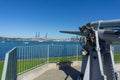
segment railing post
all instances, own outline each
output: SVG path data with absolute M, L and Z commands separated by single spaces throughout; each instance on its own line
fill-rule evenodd
M 78 61 L 78 45 L 76 45 L 76 61 Z
M 49 49 L 50 45 L 48 43 L 47 50 L 47 63 L 49 63 Z
M 14 48 L 7 53 L 5 57 L 5 59 L 3 71 L 1 80 L 17 80 L 17 48 L 16 47 Z

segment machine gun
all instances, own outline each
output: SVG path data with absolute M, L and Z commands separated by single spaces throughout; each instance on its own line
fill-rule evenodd
M 83 52 L 82 50 L 83 57 L 81 70 L 81 74 L 78 80 L 120 80 L 119 74 L 115 71 L 113 53 L 113 48 L 112 44 L 116 44 L 120 43 L 120 20 L 108 20 L 104 21 L 99 21 L 91 22 L 79 28 L 79 31 L 61 31 L 59 32 L 66 33 L 80 35 L 84 36 L 85 38 L 85 45 L 83 47 Z

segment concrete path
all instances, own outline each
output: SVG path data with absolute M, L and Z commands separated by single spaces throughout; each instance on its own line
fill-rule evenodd
M 67 67 L 63 69 L 58 70 L 60 69 L 54 69 L 47 71 L 41 75 L 37 78 L 33 80 L 77 80 L 77 78 L 80 73 L 79 70 L 80 72 L 80 66 L 77 66 L 73 67 Z
M 78 75 L 80 74 L 80 70 L 81 66 L 80 67 L 81 62 L 74 62 L 72 63 L 67 63 L 66 67 L 65 65 L 64 67 L 65 64 L 61 63 L 63 64 L 58 64 L 52 63 L 44 65 L 33 70 L 23 74 L 17 77 L 19 78 L 16 80 L 77 80 Z M 120 64 L 116 64 L 115 66 L 115 70 L 119 72 L 120 72 Z M 67 66 L 70 65 L 72 66 Z M 58 66 L 59 65 L 61 66 Z
M 115 64 L 115 70 L 120 72 L 120 62 L 119 64 Z
M 60 63 L 55 64 L 57 63 L 49 63 L 37 68 L 27 72 L 18 76 L 17 79 L 18 80 L 51 80 L 49 79 L 54 80 L 59 80 L 59 79 L 55 79 L 61 76 L 61 78 L 63 77 L 63 78 L 67 76 L 65 75 L 69 75 L 67 77 L 71 76 L 73 78 L 77 78 L 72 76 L 75 74 L 75 75 L 78 74 L 79 74 L 80 69 L 79 65 L 81 64 L 81 61 L 73 61 L 75 62 Z M 77 71 L 74 67 L 73 69 L 74 66 L 78 66 L 76 67 L 77 69 Z M 63 67 L 65 68 L 62 68 Z M 61 80 L 63 79 L 60 79 Z
M 80 66 L 76 65 L 78 66 L 70 67 L 69 67 L 62 69 L 58 70 L 60 69 L 55 69 L 49 70 L 44 73 L 35 79 L 33 80 L 77 80 L 77 78 L 80 73 L 79 70 L 80 72 Z M 120 72 L 120 64 L 116 64 L 115 66 L 115 70 L 119 72 Z

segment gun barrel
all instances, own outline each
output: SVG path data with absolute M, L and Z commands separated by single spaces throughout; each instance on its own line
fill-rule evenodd
M 120 28 L 120 19 L 116 19 L 118 20 L 109 20 L 101 21 L 103 20 L 99 21 L 95 21 L 88 23 L 93 27 L 95 28 L 93 29 L 98 29 L 99 27 L 99 29 L 112 28 Z
M 99 30 L 99 38 L 103 40 L 108 41 L 114 43 L 120 43 L 120 30 Z

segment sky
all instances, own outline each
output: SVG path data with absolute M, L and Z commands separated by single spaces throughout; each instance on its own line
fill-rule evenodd
M 48 34 L 48 38 L 68 38 L 74 35 L 59 33 L 60 30 L 78 30 L 78 27 L 88 23 L 89 22 L 99 20 L 105 20 L 120 19 L 120 0 L 0 0 L 0 36 L 5 37 L 24 37 L 26 38 L 35 37 L 36 33 L 36 32 L 40 32 L 40 37 L 44 37 L 47 32 Z

